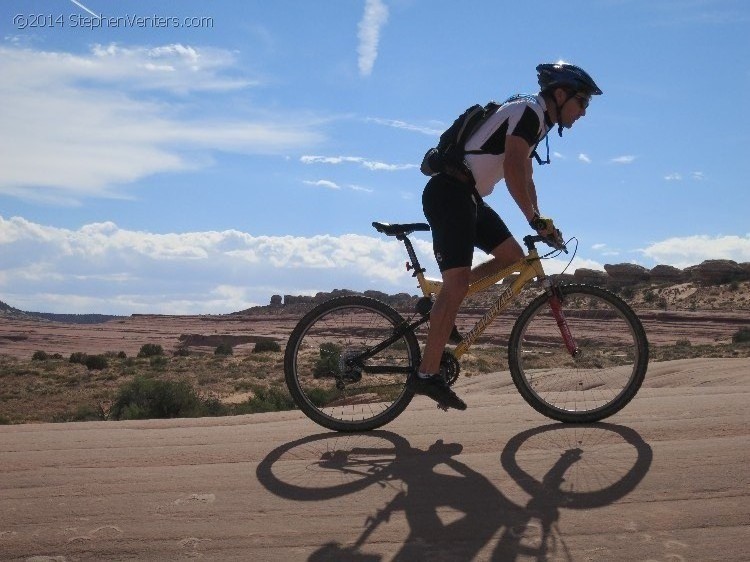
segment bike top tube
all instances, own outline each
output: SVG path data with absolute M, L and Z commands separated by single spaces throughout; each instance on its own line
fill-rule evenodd
M 429 232 L 430 228 L 428 224 L 424 223 L 392 224 L 379 222 L 371 223 L 375 229 L 384 234 L 395 237 L 404 244 L 410 260 L 407 264 L 407 270 L 413 270 L 412 276 L 416 278 L 425 296 L 438 293 L 442 285 L 441 281 L 427 279 L 424 274 L 426 270 L 421 265 L 409 237 L 413 232 L 422 231 Z M 547 241 L 545 237 L 540 235 L 529 235 L 522 238 L 528 253 L 517 262 L 492 275 L 472 283 L 469 289 L 469 294 L 477 293 L 491 286 L 514 273 L 524 273 L 523 277 L 527 280 L 535 277 L 539 279 L 546 277 L 536 249 L 536 243 Z

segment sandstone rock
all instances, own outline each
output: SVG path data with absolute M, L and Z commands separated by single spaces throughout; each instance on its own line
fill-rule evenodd
M 549 277 L 554 278 L 556 282 L 563 284 L 571 284 L 576 282 L 576 279 L 574 275 L 565 273 L 566 274 L 554 274 Z
M 750 278 L 750 273 L 736 262 L 731 260 L 707 260 L 698 265 L 687 268 L 685 271 L 690 273 L 692 279 L 697 282 L 710 285 L 728 283 L 732 281 L 740 281 Z
M 602 271 L 583 268 L 575 269 L 573 276 L 577 283 L 581 283 L 590 284 L 603 287 L 607 284 L 608 277 L 607 273 Z
M 642 266 L 630 263 L 621 263 L 619 264 L 607 264 L 603 267 L 609 276 L 608 285 L 621 287 L 625 286 L 634 285 L 651 280 L 649 270 Z
M 284 305 L 304 304 L 308 304 L 313 302 L 313 297 L 308 296 L 304 296 L 284 295 Z
M 272 306 L 281 306 L 283 301 L 282 300 L 282 296 L 280 295 L 272 295 L 270 302 L 271 307 Z
M 679 283 L 688 279 L 690 275 L 686 275 L 681 269 L 667 265 L 656 265 L 650 272 L 652 281 L 659 283 Z

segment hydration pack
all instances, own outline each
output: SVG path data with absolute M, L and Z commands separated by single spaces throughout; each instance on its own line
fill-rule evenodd
M 450 175 L 471 176 L 470 172 L 464 161 L 465 154 L 483 154 L 487 152 L 480 150 L 465 151 L 465 145 L 469 138 L 505 103 L 522 99 L 537 102 L 534 96 L 523 94 L 519 94 L 511 97 L 501 104 L 491 100 L 485 105 L 475 104 L 465 110 L 446 131 L 442 132 L 437 146 L 426 151 L 419 170 L 426 176 L 433 176 L 444 171 Z M 533 155 L 539 164 L 549 164 L 549 149 L 547 144 L 547 159 L 544 161 L 538 156 L 535 145 Z
M 465 110 L 446 131 L 442 132 L 437 146 L 428 150 L 423 159 L 420 169 L 425 176 L 432 176 L 442 172 L 465 169 L 464 158 L 466 154 L 480 154 L 484 151 L 465 151 L 466 142 L 479 128 L 486 120 L 498 110 L 501 105 L 494 101 L 490 101 L 485 105 L 475 104 Z

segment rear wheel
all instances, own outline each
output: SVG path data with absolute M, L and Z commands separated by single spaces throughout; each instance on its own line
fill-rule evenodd
M 648 365 L 648 343 L 641 323 L 630 307 L 616 295 L 597 287 L 582 285 L 564 285 L 559 287 L 561 309 L 578 350 L 574 355 L 569 352 L 550 306 L 550 297 L 546 294 L 537 298 L 522 312 L 513 329 L 509 344 L 509 366 L 514 383 L 525 400 L 540 413 L 553 419 L 565 422 L 593 422 L 609 417 L 627 405 L 641 386 Z
M 396 336 L 396 330 L 405 326 L 405 321 L 394 309 L 378 300 L 359 296 L 348 296 L 330 300 L 316 307 L 303 318 L 292 332 L 285 351 L 285 373 L 286 383 L 295 402 L 306 415 L 321 426 L 338 431 L 364 431 L 377 428 L 393 420 L 407 407 L 413 396 L 405 385 L 408 374 L 419 366 L 421 356 L 418 341 L 412 331 Z

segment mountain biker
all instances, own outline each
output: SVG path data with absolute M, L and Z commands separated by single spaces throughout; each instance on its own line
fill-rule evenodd
M 423 192 L 423 210 L 432 231 L 434 253 L 442 276 L 443 284 L 430 313 L 430 327 L 419 371 L 408 378 L 407 386 L 416 393 L 427 395 L 442 406 L 465 410 L 467 406 L 452 390 L 441 373 L 441 360 L 445 346 L 455 333 L 455 318 L 471 283 L 493 274 L 522 258 L 524 253 L 500 217 L 483 200 L 500 180 L 504 179 L 509 192 L 533 229 L 559 247 L 562 243 L 561 235 L 550 218 L 544 218 L 539 209 L 531 159 L 536 153 L 536 148 L 556 123 L 559 135 L 586 114 L 591 96 L 603 94 L 591 77 L 580 67 L 562 62 L 537 65 L 539 93 L 533 96 L 515 96 L 502 105 L 466 142 L 465 151 L 482 151 L 478 154 L 466 154 L 463 169 L 439 173 L 429 180 Z M 474 246 L 493 256 L 490 260 L 471 268 Z

